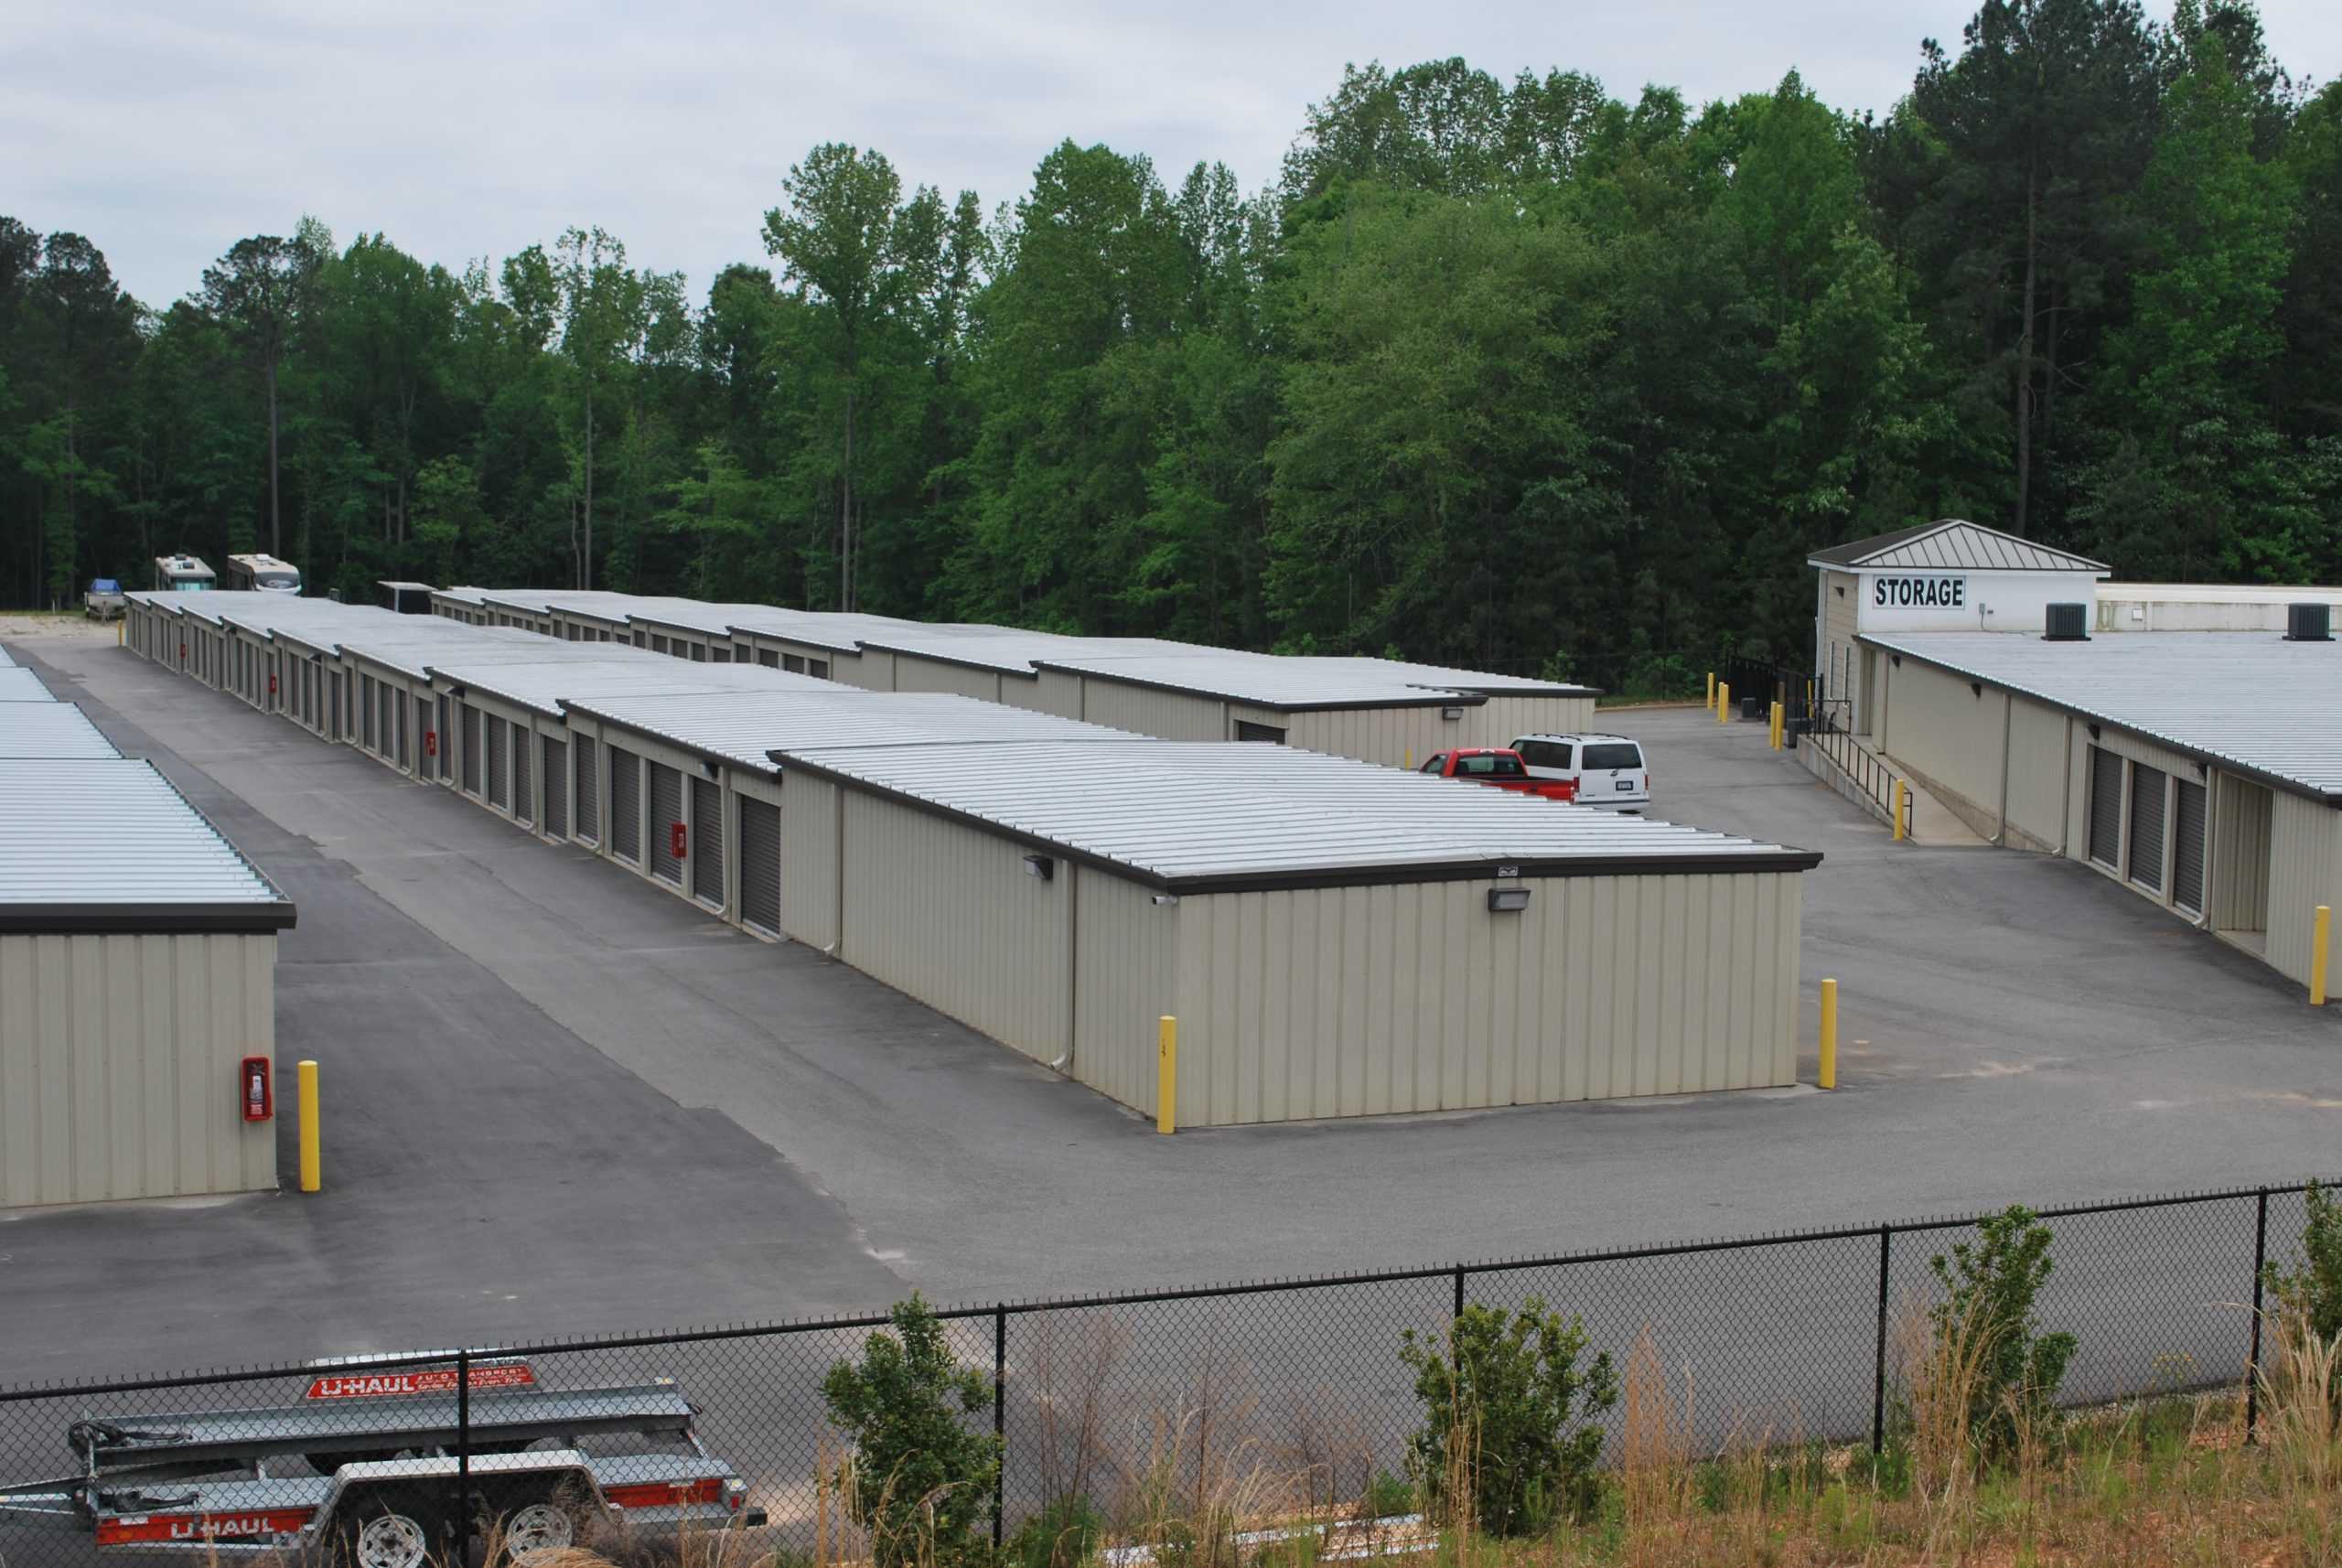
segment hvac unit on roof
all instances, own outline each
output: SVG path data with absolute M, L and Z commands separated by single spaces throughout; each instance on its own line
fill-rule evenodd
M 2047 606 L 2047 627 L 2044 639 L 2060 641 L 2090 640 L 2089 629 L 2090 606 L 2079 603 L 2051 603 Z
M 2284 639 L 2295 641 L 2332 641 L 2330 604 L 2323 602 L 2295 602 L 2288 605 L 2288 628 Z

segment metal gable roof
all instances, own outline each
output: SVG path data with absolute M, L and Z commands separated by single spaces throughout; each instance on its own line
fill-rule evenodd
M 49 758 L 81 759 L 118 758 L 121 755 L 78 705 L 63 702 L 22 702 L 0 703 L 0 759 Z
M 677 696 L 580 696 L 564 703 L 571 710 L 760 772 L 778 772 L 783 754 L 836 746 L 917 746 L 1056 740 L 1155 745 L 1152 738 L 1046 714 L 947 693 L 865 692 L 797 676 L 805 685 L 799 689 L 689 693 Z
M 2102 577 L 2111 571 L 2103 564 L 1964 520 L 1946 519 L 1853 542 L 1810 555 L 1808 564 L 1854 570 L 2031 571 L 2090 573 Z
M 1818 854 L 1273 746 L 1140 740 L 1111 746 L 1084 740 L 995 744 L 790 748 L 779 754 L 783 768 L 833 779 L 1174 891 L 1208 892 L 1518 876 L 1804 871 L 1821 861 Z
M 44 759 L 0 762 L 0 930 L 17 932 L 265 932 L 294 925 L 295 908 L 149 762 L 129 759 Z
M 2289 642 L 2273 631 L 2248 632 L 2135 632 L 2081 641 L 2049 641 L 2036 636 L 1975 632 L 1864 634 L 1861 640 L 2141 735 L 2171 747 L 2297 792 L 2342 805 L 2342 730 L 2330 716 L 2342 711 L 2342 643 Z
M 430 660 L 427 671 L 433 678 L 557 717 L 568 707 L 601 700 L 658 696 L 670 701 L 690 695 L 718 694 L 736 701 L 776 691 L 840 692 L 835 682 L 757 666 L 680 660 L 669 656 L 596 643 L 569 645 L 596 655 L 574 660 L 482 661 L 461 655 Z
M 15 661 L 4 647 L 0 647 L 0 669 L 15 667 Z
M 55 703 L 55 697 L 31 671 L 11 666 L 0 669 L 0 703 Z

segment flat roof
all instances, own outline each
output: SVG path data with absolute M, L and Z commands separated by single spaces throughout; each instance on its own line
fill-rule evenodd
M 87 759 L 116 758 L 122 755 L 76 704 L 59 701 L 47 703 L 20 702 L 0 704 L 0 759 L 53 758 Z
M 12 668 L 16 666 L 13 659 L 8 653 L 5 647 L 0 647 L 0 669 Z
M 1180 654 L 1054 657 L 1039 660 L 1037 668 L 1288 712 L 1305 712 L 1386 707 L 1474 706 L 1494 694 L 1589 697 L 1598 694 L 1595 688 L 1485 674 L 1368 658 L 1263 655 L 1236 650 L 1196 649 Z
M 994 744 L 789 748 L 778 756 L 783 766 L 885 797 L 1170 891 L 1198 893 L 1488 878 L 1810 870 L 1820 854 L 1270 745 L 1139 740 L 1115 746 L 1081 740 Z
M 294 925 L 295 907 L 149 763 L 139 759 L 60 759 L 0 761 L 0 931 L 53 933 L 266 932 Z
M 16 667 L 12 665 L 0 669 L 0 703 L 52 703 L 56 701 L 54 696 L 31 671 Z
M 802 689 L 634 697 L 581 695 L 564 703 L 571 710 L 759 772 L 779 772 L 783 753 L 839 746 L 867 747 L 1001 743 L 1053 739 L 1141 745 L 1163 744 L 1147 737 L 1058 716 L 949 693 L 865 692 L 808 677 L 790 677 L 804 682 Z
M 1977 632 L 1863 634 L 1858 640 L 2032 697 L 2081 716 L 2131 731 L 2181 752 L 2293 791 L 2342 805 L 2342 730 L 2331 716 L 2342 708 L 2342 642 L 2290 642 L 2274 631 L 2122 632 L 2084 641 L 2049 641 L 2036 636 Z
M 1965 520 L 1945 519 L 1849 542 L 1808 556 L 1808 565 L 1855 570 L 1951 570 L 2090 573 L 2103 576 L 2111 571 L 2104 564 Z

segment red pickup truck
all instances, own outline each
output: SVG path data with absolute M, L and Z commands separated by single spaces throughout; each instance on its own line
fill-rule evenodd
M 1556 800 L 1574 801 L 1576 798 L 1576 781 L 1532 777 L 1519 752 L 1501 748 L 1461 748 L 1434 754 L 1418 771 L 1443 778 L 1461 779 L 1484 785 Z

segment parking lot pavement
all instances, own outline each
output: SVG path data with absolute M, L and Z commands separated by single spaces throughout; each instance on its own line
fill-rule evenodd
M 0 1222 L 11 1323 L 0 1378 L 437 1342 L 800 1315 L 907 1293 L 973 1301 L 1509 1255 L 2294 1177 L 2337 1165 L 2342 1032 L 2273 975 L 2079 866 L 2010 852 L 1905 846 L 1764 743 L 1764 729 L 1674 709 L 1604 715 L 1649 746 L 1658 815 L 1825 851 L 1805 890 L 1806 1032 L 1820 977 L 1842 981 L 1842 1088 L 1155 1135 L 1134 1117 L 874 982 L 798 946 L 757 943 L 617 868 L 532 838 L 469 805 L 110 648 L 25 643 L 129 750 L 149 750 L 301 904 L 282 975 L 280 1055 L 326 1062 L 329 1193 L 164 1210 L 82 1210 Z

